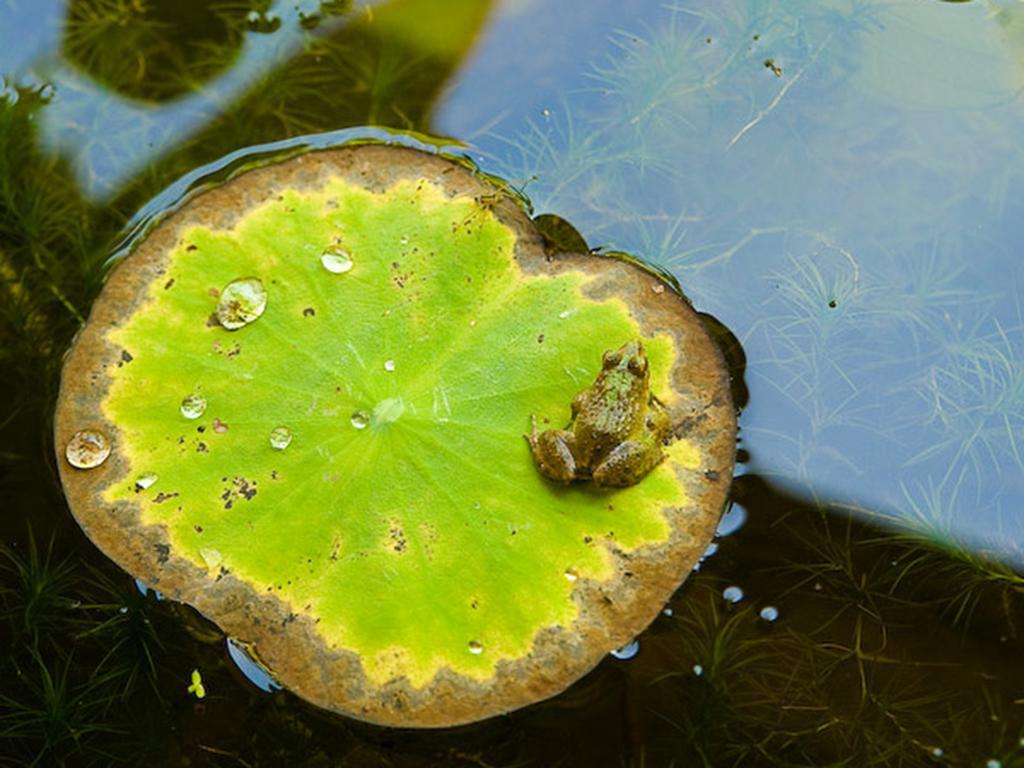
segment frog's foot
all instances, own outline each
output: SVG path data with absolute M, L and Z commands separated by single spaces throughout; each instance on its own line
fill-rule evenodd
M 576 462 L 574 456 L 575 437 L 573 433 L 563 430 L 548 430 L 538 433 L 534 416 L 532 433 L 524 436 L 529 443 L 533 457 L 539 471 L 546 477 L 557 482 L 568 484 L 576 478 Z
M 663 455 L 659 445 L 655 443 L 644 443 L 628 440 L 617 445 L 593 471 L 592 478 L 596 485 L 607 487 L 625 487 L 635 485 L 661 462 Z

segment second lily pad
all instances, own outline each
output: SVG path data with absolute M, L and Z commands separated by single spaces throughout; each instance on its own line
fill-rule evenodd
M 55 430 L 59 451 L 82 429 L 99 432 L 110 445 L 109 459 L 88 470 L 61 461 L 62 478 L 74 515 L 95 542 L 127 570 L 170 597 L 189 602 L 258 654 L 283 685 L 319 705 L 363 719 L 391 725 L 436 726 L 472 721 L 539 700 L 560 691 L 645 627 L 691 569 L 713 534 L 732 472 L 736 422 L 721 358 L 690 305 L 657 277 L 630 262 L 584 254 L 551 253 L 518 202 L 482 176 L 451 160 L 405 148 L 365 146 L 313 153 L 250 172 L 196 197 L 154 230 L 112 275 L 65 364 Z M 669 410 L 674 432 L 664 461 L 635 487 L 614 490 L 552 485 L 538 473 L 523 435 L 535 414 L 563 427 L 574 394 L 594 381 L 604 351 L 640 338 L 650 360 L 652 390 Z

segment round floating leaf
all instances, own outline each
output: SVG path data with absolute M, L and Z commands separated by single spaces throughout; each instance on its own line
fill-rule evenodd
M 647 626 L 692 567 L 713 534 L 731 477 L 736 423 L 721 358 L 691 307 L 655 276 L 621 259 L 545 252 L 542 238 L 517 203 L 487 180 L 448 159 L 400 147 L 364 146 L 314 153 L 245 174 L 195 198 L 155 229 L 113 273 L 65 364 L 55 430 L 59 451 L 82 429 L 104 434 L 112 452 L 101 466 L 81 470 L 61 459 L 63 481 L 73 512 L 93 541 L 130 572 L 172 598 L 189 602 L 258 654 L 283 685 L 321 706 L 379 723 L 432 727 L 470 721 L 522 706 L 560 691 Z M 574 394 L 594 381 L 604 351 L 639 337 L 648 351 L 653 391 L 670 412 L 675 435 L 661 464 L 635 486 L 621 489 L 552 485 L 537 471 L 524 435 L 534 414 L 543 425 L 565 426 Z M 237 303 L 224 312 L 225 293 Z

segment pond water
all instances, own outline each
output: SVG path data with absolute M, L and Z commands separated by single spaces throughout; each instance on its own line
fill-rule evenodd
M 1024 504 L 1024 6 L 1015 0 L 679 0 L 384 0 L 380 2 L 236 0 L 0 0 L 0 500 L 0 610 L 0 765 L 321 766 L 1024 765 L 1022 637 Z M 674 274 L 696 306 L 723 324 L 744 409 L 734 503 L 708 556 L 646 633 L 558 698 L 478 725 L 434 733 L 381 729 L 320 713 L 285 692 L 267 692 L 245 681 L 220 633 L 185 608 L 143 594 L 91 546 L 69 516 L 56 479 L 48 434 L 62 355 L 90 306 L 125 230 L 161 210 L 189 188 L 296 137 L 331 132 L 321 143 L 395 131 L 453 149 L 524 190 L 536 210 L 570 220 L 592 247 L 629 251 Z M 207 696 L 199 702 L 188 690 L 192 669 L 200 669 Z

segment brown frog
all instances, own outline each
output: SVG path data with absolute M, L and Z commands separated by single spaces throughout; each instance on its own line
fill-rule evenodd
M 663 459 L 662 447 L 672 431 L 669 416 L 663 405 L 651 394 L 648 362 L 642 342 L 630 341 L 617 350 L 604 352 L 602 368 L 593 385 L 577 394 L 572 401 L 572 419 L 567 429 L 538 432 L 534 416 L 532 433 L 526 436 L 538 468 L 542 474 L 550 479 L 566 484 L 578 479 L 592 479 L 597 486 L 629 486 L 637 483 Z

